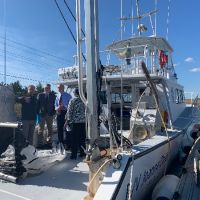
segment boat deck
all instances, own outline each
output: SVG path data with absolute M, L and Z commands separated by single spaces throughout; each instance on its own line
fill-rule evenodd
M 45 200 L 58 200 L 69 199 L 67 200 L 83 199 L 87 194 L 87 188 L 89 168 L 79 157 L 77 160 L 70 160 L 68 155 L 66 159 L 56 164 L 50 168 L 46 171 L 36 176 L 28 177 L 22 180 L 17 184 L 10 183 L 6 182 L 0 182 L 0 199 L 5 200 L 36 200 L 40 199 Z
M 185 164 L 184 168 L 186 171 L 186 173 L 183 173 L 180 179 L 176 192 L 177 194 L 175 199 L 178 200 L 196 200 L 200 199 L 200 184 L 198 187 L 196 183 L 195 184 L 194 167 L 194 163 L 195 151 L 198 149 L 200 149 L 200 138 L 198 138 L 198 139 L 193 146 L 187 159 Z

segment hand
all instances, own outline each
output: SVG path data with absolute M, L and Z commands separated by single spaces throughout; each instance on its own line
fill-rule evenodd
M 62 108 L 62 106 L 60 105 L 57 110 L 59 112 L 61 112 Z
M 67 126 L 68 125 L 67 120 L 64 125 L 65 130 Z

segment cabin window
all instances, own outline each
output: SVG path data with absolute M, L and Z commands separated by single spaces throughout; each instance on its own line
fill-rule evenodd
M 180 101 L 182 104 L 185 100 L 184 93 L 181 89 L 180 91 Z
M 176 89 L 176 103 L 178 104 L 179 103 L 183 103 L 185 99 L 184 94 L 184 92 L 182 90 Z
M 116 93 L 112 94 L 112 103 L 121 103 L 121 94 L 119 93 Z M 124 103 L 131 103 L 132 101 L 132 97 L 130 93 L 125 93 L 127 94 L 122 94 L 122 98 Z
M 180 90 L 176 89 L 176 102 L 177 104 L 180 103 L 179 95 L 179 91 Z

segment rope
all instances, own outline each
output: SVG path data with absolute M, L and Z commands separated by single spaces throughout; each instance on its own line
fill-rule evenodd
M 112 128 L 111 133 L 114 141 L 112 141 L 116 144 L 117 150 L 118 153 L 119 151 L 119 147 L 116 137 L 115 131 L 114 127 L 115 129 L 117 125 L 116 118 L 113 114 L 111 118 L 114 120 L 111 121 L 111 124 Z M 115 128 L 113 122 L 115 120 Z M 113 119 L 113 118 L 114 118 L 114 119 Z
M 104 166 L 111 161 L 113 160 L 111 159 L 106 160 L 102 165 L 101 165 L 97 171 L 93 176 L 88 185 L 87 189 L 88 193 L 92 192 L 90 190 L 91 185 L 96 177 Z

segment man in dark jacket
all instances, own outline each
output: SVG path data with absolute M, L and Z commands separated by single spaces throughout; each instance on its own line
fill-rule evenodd
M 52 132 L 53 132 L 52 128 L 53 122 L 53 117 L 55 113 L 55 108 L 54 104 L 55 100 L 56 97 L 54 93 L 51 92 L 51 86 L 50 84 L 46 84 L 44 87 L 44 91 L 43 93 L 39 93 L 37 99 L 37 114 L 41 117 L 41 121 L 39 123 L 39 134 L 43 135 L 44 139 L 45 138 L 43 134 L 44 130 L 45 123 L 47 124 L 48 134 L 46 138 L 47 142 L 51 142 L 52 136 Z
M 33 85 L 29 85 L 28 87 L 28 91 L 26 96 L 20 97 L 17 100 L 17 102 L 21 103 L 22 107 L 21 108 L 22 117 L 23 129 L 23 133 L 25 137 L 29 142 L 32 146 L 33 142 L 33 136 L 35 128 L 36 116 L 36 99 L 37 101 L 35 94 L 35 86 Z

